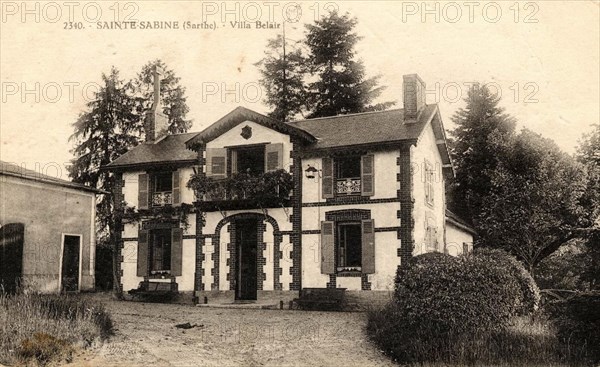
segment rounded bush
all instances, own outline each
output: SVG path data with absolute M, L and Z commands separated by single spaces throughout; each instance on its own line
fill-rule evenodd
M 509 270 L 516 279 L 519 284 L 521 292 L 517 300 L 517 310 L 519 314 L 524 315 L 531 314 L 539 308 L 540 300 L 540 291 L 534 279 L 520 261 L 505 251 L 497 249 L 485 248 L 479 248 L 474 251 L 474 256 L 478 257 L 489 263 Z
M 457 258 L 439 253 L 431 253 L 414 257 L 406 267 L 401 267 L 397 273 L 395 297 L 395 302 L 401 315 L 403 328 L 409 332 L 426 339 L 435 336 L 445 338 L 451 334 L 455 335 L 485 330 L 490 331 L 503 329 L 516 311 L 516 301 L 521 293 L 518 282 L 511 272 L 496 263 L 489 263 L 485 257 L 470 256 Z

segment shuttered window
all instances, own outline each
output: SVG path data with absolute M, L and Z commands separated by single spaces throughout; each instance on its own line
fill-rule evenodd
M 139 174 L 138 179 L 138 209 L 148 209 L 149 205 L 149 174 Z
M 434 188 L 433 184 L 434 178 L 435 173 L 430 163 L 426 162 L 424 164 L 424 171 L 425 195 L 425 199 L 427 204 L 432 205 L 434 204 Z
M 334 181 L 333 172 L 334 174 L 333 165 L 333 159 L 328 157 L 322 159 L 322 194 L 323 198 L 334 198 Z
M 361 157 L 361 194 L 364 196 L 374 196 L 374 156 L 370 154 Z
M 225 178 L 227 174 L 227 149 L 223 148 L 210 148 L 206 150 L 207 157 L 206 158 L 206 174 L 208 177 L 221 178 Z
M 182 252 L 183 230 L 180 228 L 173 228 L 171 232 L 171 275 L 176 276 L 182 276 Z
M 321 224 L 321 274 L 335 274 L 335 253 L 334 230 L 335 224 L 331 221 L 322 221 Z
M 374 221 L 371 219 L 367 220 L 362 220 L 362 265 L 361 270 L 363 274 L 370 274 L 375 273 L 375 244 Z
M 275 143 L 266 145 L 265 150 L 265 172 L 274 171 L 283 168 L 283 143 Z
M 180 179 L 180 172 L 181 171 L 177 170 L 172 173 L 172 187 L 173 205 L 179 205 L 181 204 L 181 200 Z
M 139 230 L 138 237 L 137 262 L 137 276 L 140 277 L 147 276 L 148 274 L 149 247 L 148 241 L 149 237 L 149 232 L 146 230 Z

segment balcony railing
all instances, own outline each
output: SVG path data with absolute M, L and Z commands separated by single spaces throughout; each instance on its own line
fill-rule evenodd
M 153 206 L 157 206 L 172 205 L 172 192 L 154 192 L 152 196 L 152 204 Z
M 357 195 L 361 193 L 361 182 L 360 178 L 344 178 L 336 180 L 336 193 L 340 195 Z
M 284 170 L 277 170 L 279 171 L 268 172 L 258 176 L 253 176 L 246 174 L 238 174 L 222 179 L 213 179 L 209 177 L 194 175 L 189 184 L 194 191 L 198 202 L 202 202 L 204 206 L 210 207 L 227 208 L 232 208 L 240 206 L 249 207 L 262 207 L 260 208 L 288 206 L 293 183 L 291 174 Z

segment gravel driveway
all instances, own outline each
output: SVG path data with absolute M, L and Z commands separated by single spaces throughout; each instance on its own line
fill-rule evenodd
M 115 322 L 116 334 L 101 347 L 76 357 L 72 365 L 91 366 L 293 366 L 394 366 L 392 362 L 375 349 L 367 340 L 364 330 L 367 316 L 363 313 L 319 312 L 280 310 L 202 308 L 194 306 L 117 301 L 99 297 L 99 302 L 105 303 Z M 188 322 L 193 328 L 183 329 L 174 326 Z

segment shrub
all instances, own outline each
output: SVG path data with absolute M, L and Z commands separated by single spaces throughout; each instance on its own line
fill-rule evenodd
M 417 333 L 422 332 L 444 334 L 449 332 L 460 333 L 468 333 L 477 330 L 498 330 L 503 328 L 516 311 L 515 300 L 520 293 L 517 281 L 508 271 L 495 264 L 489 264 L 485 258 L 467 257 L 458 258 L 438 253 L 432 253 L 414 257 L 408 266 L 400 268 L 397 274 L 395 298 L 398 307 L 405 312 L 403 325 Z
M 483 259 L 487 262 L 508 270 L 516 279 L 519 285 L 521 292 L 518 299 L 518 314 L 527 315 L 531 314 L 539 308 L 540 300 L 540 290 L 532 276 L 525 268 L 522 263 L 505 251 L 497 249 L 485 248 L 480 248 L 474 251 L 474 255 Z
M 399 362 L 450 361 L 458 360 L 467 363 L 483 359 L 493 359 L 491 354 L 502 353 L 488 347 L 490 343 L 511 335 L 506 332 L 510 320 L 516 313 L 516 301 L 521 293 L 517 280 L 508 270 L 496 263 L 489 263 L 485 257 L 470 256 L 458 258 L 439 253 L 429 253 L 412 258 L 407 266 L 399 268 L 396 278 L 396 288 L 393 302 L 380 311 L 370 313 L 367 331 L 371 338 L 385 351 Z M 516 344 L 512 342 L 506 342 L 507 346 Z
M 574 295 L 563 301 L 556 301 L 546 307 L 554 322 L 559 340 L 565 345 L 571 360 L 585 359 L 593 363 L 600 363 L 600 292 L 587 292 Z

